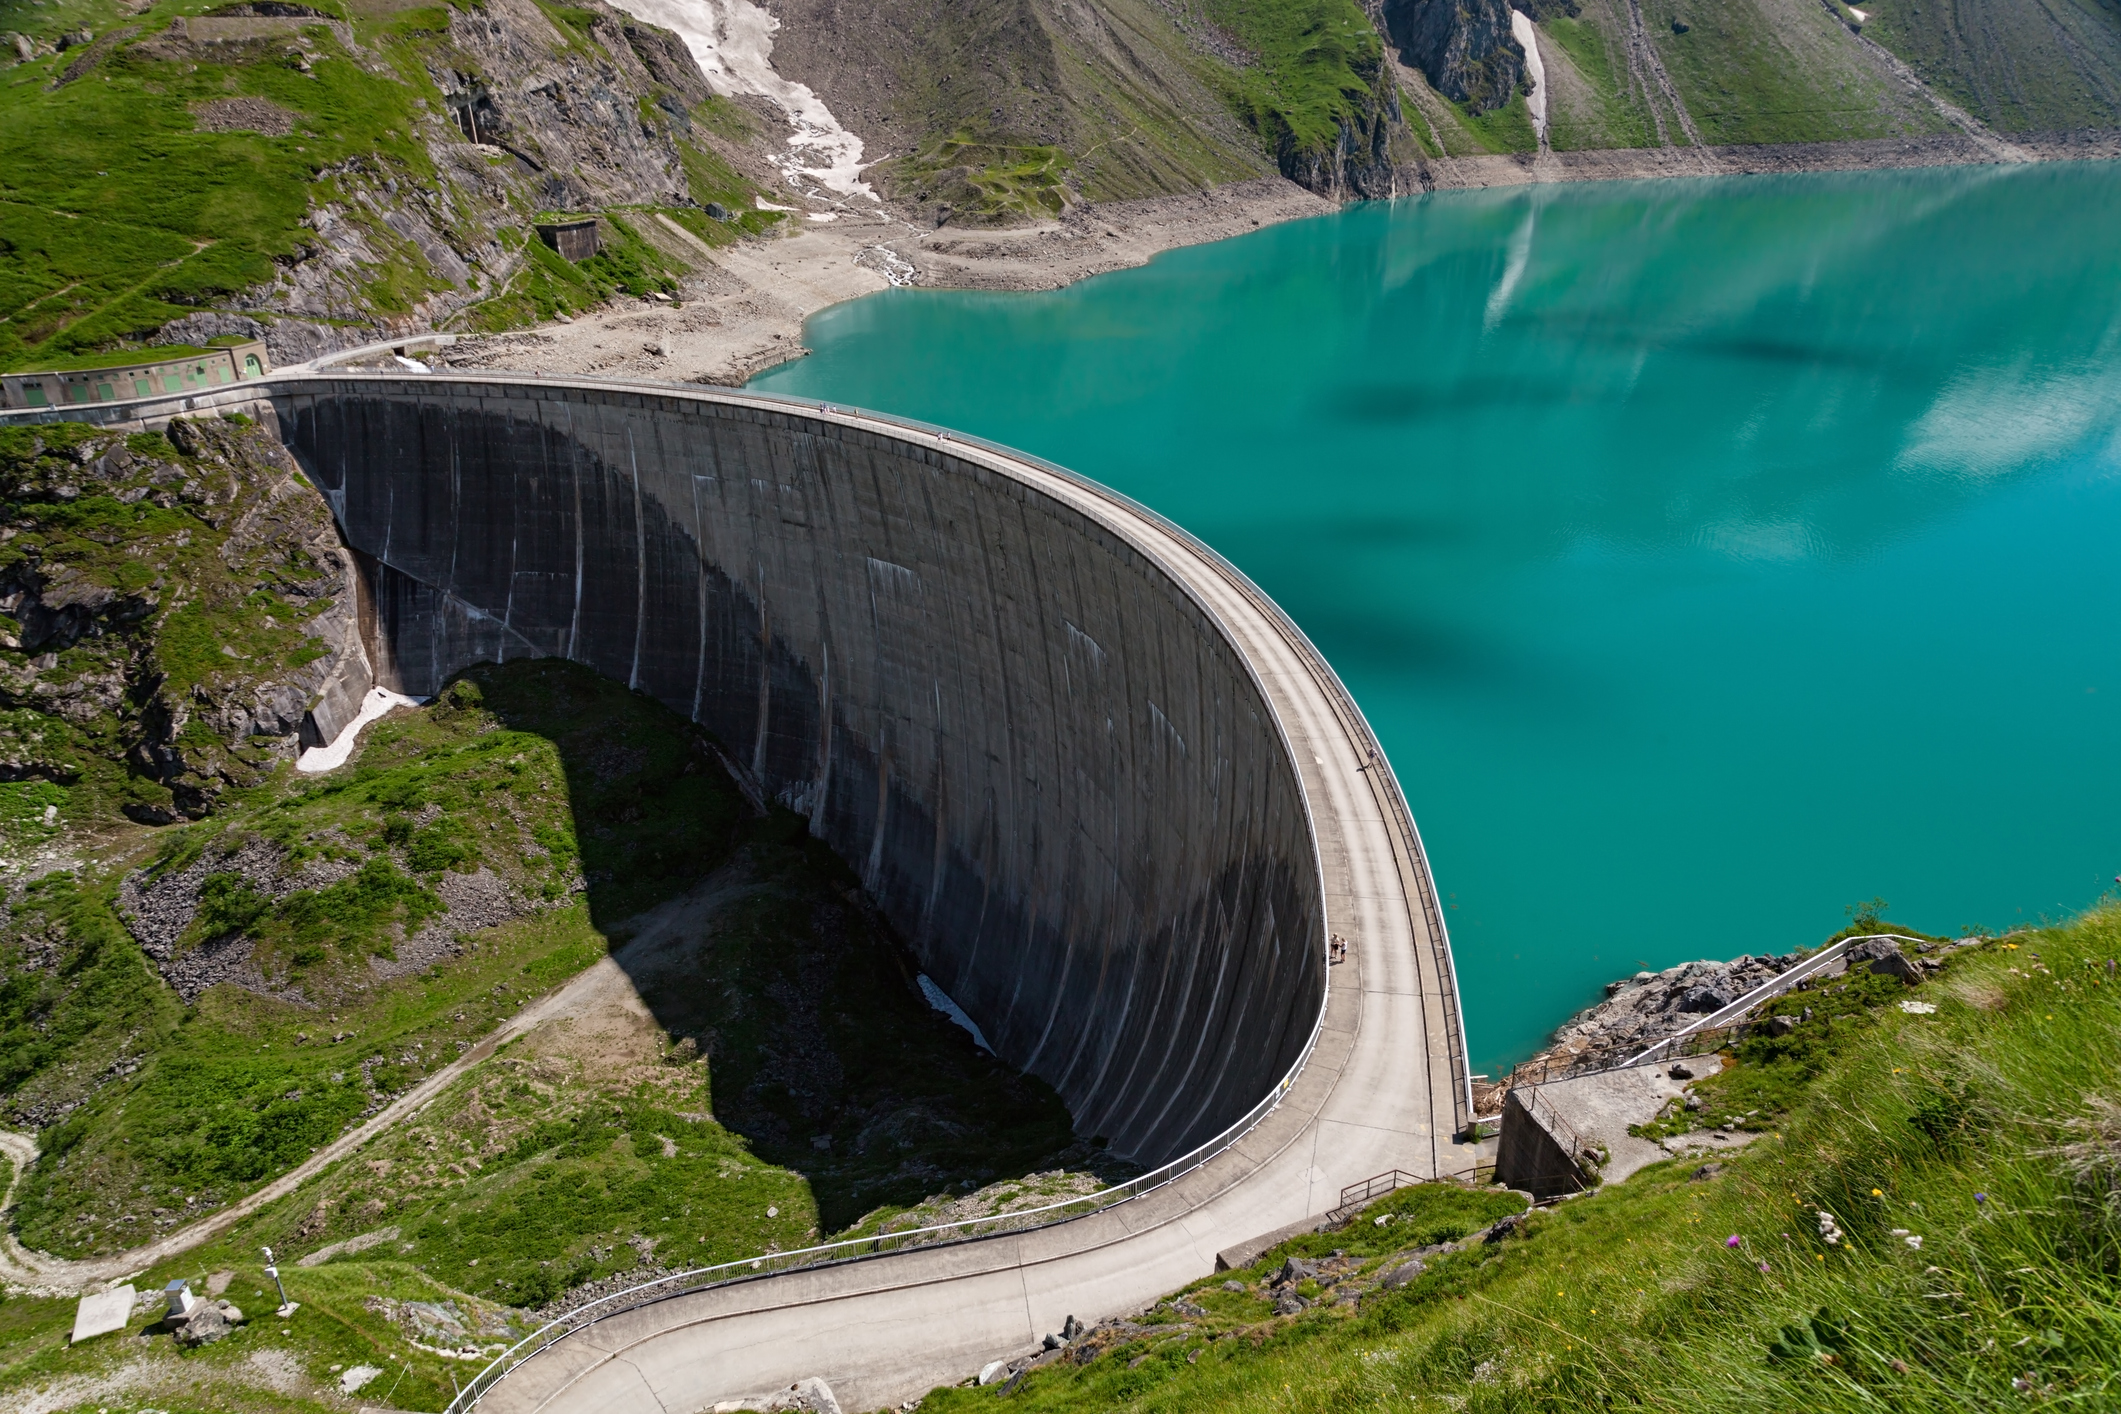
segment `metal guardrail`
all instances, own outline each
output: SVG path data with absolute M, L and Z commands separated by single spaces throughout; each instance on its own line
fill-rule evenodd
M 463 1414 L 517 1367 L 559 1341 L 602 1320 L 648 1304 L 716 1286 L 792 1270 L 835 1265 L 923 1247 L 954 1244 L 1043 1227 L 1086 1216 L 1162 1188 L 1202 1166 L 1239 1141 L 1279 1105 L 1314 1050 L 1324 1027 L 1323 1006 L 1301 1054 L 1273 1091 L 1224 1131 L 1190 1152 L 1112 1188 L 1039 1207 L 759 1255 L 677 1273 L 613 1293 L 560 1314 L 497 1357 L 468 1382 L 446 1408 L 445 1414 Z
M 1838 940 L 1697 1022 L 1638 1051 L 1624 1048 L 1587 1052 L 1575 1056 L 1546 1058 L 1535 1073 L 1520 1065 L 1508 1078 L 1512 1087 L 1528 1086 L 1713 1053 L 1738 1038 L 1745 1014 L 1827 972 L 1853 944 L 1879 939 L 1916 944 L 1933 941 L 1899 934 L 1879 933 L 1858 935 Z
M 1339 1202 L 1334 1212 L 1338 1213 L 1368 1202 L 1374 1198 L 1393 1191 L 1402 1186 L 1412 1186 L 1425 1180 L 1395 1168 L 1342 1189 Z
M 1295 1063 L 1273 1091 L 1215 1138 L 1159 1168 L 1113 1188 L 1038 1208 L 761 1255 L 679 1273 L 602 1297 L 555 1317 L 488 1365 L 447 1405 L 447 1414 L 464 1414 L 513 1369 L 567 1335 L 621 1312 L 706 1287 L 801 1268 L 865 1259 L 915 1247 L 967 1241 L 1064 1222 L 1142 1196 L 1191 1172 L 1234 1144 L 1278 1105 L 1315 1049 L 1326 1016 L 1323 1000 L 1312 1031 Z M 1352 695 L 1307 635 L 1249 577 L 1196 536 L 1140 502 L 1064 467 L 998 443 L 910 419 L 846 406 L 735 390 L 657 387 L 656 395 L 782 405 L 790 413 L 839 415 L 922 434 L 1034 467 L 1119 504 L 1171 536 L 1218 570 L 1293 646 L 1338 709 L 1343 728 L 1369 756 L 1364 766 L 1382 786 L 1389 813 L 1413 868 L 1418 903 L 1428 924 L 1435 965 L 1443 985 L 1447 1050 L 1453 1076 L 1454 1124 L 1462 1126 L 1473 1118 L 1470 1073 L 1449 940 L 1423 843 L 1381 745 Z M 108 424 L 224 408 L 240 399 L 206 395 L 101 405 L 85 420 Z M 279 371 L 241 389 L 243 403 L 271 400 L 273 384 L 332 376 L 423 383 L 433 376 L 368 371 L 336 375 L 297 368 Z M 570 382 L 639 389 L 640 381 L 584 376 Z M 467 381 L 508 383 L 509 378 L 482 371 Z M 0 421 L 61 420 L 65 410 L 41 410 L 45 416 Z M 465 381 L 468 375 L 445 376 L 434 381 Z
M 1592 1148 L 1552 1102 L 1536 1086 L 1526 1087 L 1520 1100 L 1530 1117 L 1556 1139 L 1579 1175 L 1584 1175 L 1586 1159 Z

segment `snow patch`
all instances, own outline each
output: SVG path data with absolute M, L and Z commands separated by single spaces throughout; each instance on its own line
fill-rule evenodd
M 350 757 L 362 729 L 398 706 L 418 706 L 430 699 L 410 697 L 381 688 L 372 688 L 363 700 L 359 713 L 330 744 L 303 750 L 297 761 L 297 770 L 306 773 L 318 773 L 332 770 L 344 765 Z
M 1511 9 L 1511 33 L 1525 51 L 1527 69 L 1532 81 L 1528 104 L 1540 145 L 1546 147 L 1548 136 L 1547 89 L 1536 29 L 1531 19 L 1522 11 Z
M 933 980 L 923 973 L 917 976 L 918 985 L 933 1009 L 942 1013 L 951 1021 L 969 1032 L 979 1047 L 993 1055 L 993 1049 L 978 1026 Z
M 774 162 L 793 182 L 804 179 L 840 194 L 881 200 L 861 178 L 863 141 L 845 129 L 811 88 L 782 78 L 771 64 L 772 36 L 781 23 L 760 6 L 745 0 L 623 0 L 619 8 L 678 34 L 718 93 L 763 96 L 781 107 L 792 128 L 786 154 Z

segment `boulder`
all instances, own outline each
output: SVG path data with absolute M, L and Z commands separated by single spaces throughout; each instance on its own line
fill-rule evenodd
M 1853 944 L 1844 952 L 1843 959 L 1852 970 L 1861 969 L 1877 974 L 1895 976 L 1906 982 L 1918 981 L 1922 974 L 1916 964 L 1903 953 L 1897 943 L 1889 939 L 1871 938 Z
M 1288 1316 L 1296 1314 L 1307 1308 L 1310 1303 L 1294 1291 L 1285 1289 L 1277 1297 L 1274 1304 L 1274 1313 L 1279 1316 Z
M 1689 987 L 1679 995 L 1678 1010 L 1684 1013 L 1701 1014 L 1713 1013 L 1729 1005 L 1735 999 L 1722 988 L 1711 985 Z
M 233 1327 L 218 1304 L 202 1303 L 193 1309 L 189 1316 L 175 1326 L 174 1337 L 178 1344 L 188 1347 L 196 1347 L 221 1340 L 229 1334 Z
M 1694 1078 L 1695 1072 L 1688 1066 L 1683 1063 L 1678 1063 L 1671 1066 L 1667 1073 L 1670 1078 L 1677 1081 L 1688 1081 Z
M 1277 1287 L 1296 1283 L 1309 1279 L 1314 1279 L 1318 1273 L 1318 1264 L 1291 1256 L 1287 1259 L 1271 1280 L 1272 1284 Z
M 1795 1018 L 1785 1015 L 1778 1015 L 1768 1019 L 1765 1026 L 1768 1035 L 1778 1037 L 1790 1035 L 1796 1028 L 1798 1023 Z
M 1425 1263 L 1418 1258 L 1413 1258 L 1395 1267 L 1385 1275 L 1381 1283 L 1382 1287 L 1387 1290 L 1396 1290 L 1407 1285 L 1426 1270 Z

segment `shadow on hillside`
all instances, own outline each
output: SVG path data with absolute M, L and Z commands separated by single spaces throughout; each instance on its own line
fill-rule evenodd
M 715 1120 L 747 1140 L 756 1156 L 808 1178 L 828 1236 L 881 1207 L 904 1207 L 1002 1179 L 1062 1168 L 1116 1181 L 1135 1171 L 1075 1137 L 1066 1107 L 1052 1088 L 987 1054 L 921 997 L 914 960 L 864 893 L 854 872 L 783 807 L 760 819 L 731 780 L 703 730 L 649 698 L 568 661 L 551 659 L 475 667 L 460 676 L 478 687 L 483 706 L 504 726 L 550 739 L 564 768 L 591 916 L 671 1045 L 708 1058 Z M 714 916 L 702 945 L 647 967 L 621 950 L 629 919 L 684 892 L 741 853 L 755 886 Z

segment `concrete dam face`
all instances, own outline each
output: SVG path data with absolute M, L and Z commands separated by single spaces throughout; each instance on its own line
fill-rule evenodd
M 1094 516 L 931 435 L 767 399 L 506 381 L 283 379 L 272 394 L 286 443 L 335 510 L 373 591 L 371 649 L 382 685 L 426 695 L 473 662 L 565 656 L 651 695 L 715 733 L 730 758 L 853 866 L 928 973 L 975 1019 L 1003 1058 L 1054 1085 L 1083 1133 L 1152 1166 L 1189 1151 L 1245 1116 L 1299 1061 L 1321 1015 L 1326 986 L 1319 854 L 1288 742 L 1247 660 L 1189 589 Z

